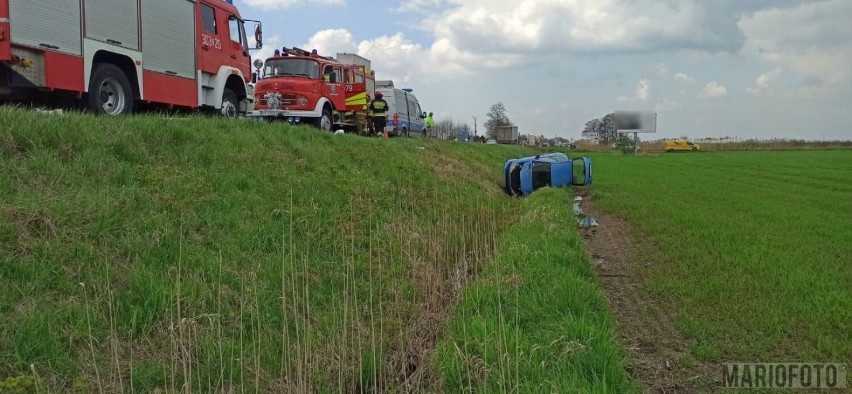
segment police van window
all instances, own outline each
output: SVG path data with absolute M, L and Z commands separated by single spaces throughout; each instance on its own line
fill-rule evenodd
M 205 32 L 213 34 L 217 34 L 217 30 L 215 14 L 215 9 L 209 5 L 201 4 L 202 16 L 202 20 L 203 28 Z
M 241 31 L 240 26 L 239 20 L 232 16 L 229 19 L 229 27 L 230 37 L 232 41 L 238 43 L 242 44 L 242 38 L 240 32 Z
M 409 116 L 413 119 L 411 120 L 420 119 L 419 116 L 420 112 L 419 109 L 419 105 L 416 100 L 412 97 L 410 98 L 409 111 L 410 109 Z

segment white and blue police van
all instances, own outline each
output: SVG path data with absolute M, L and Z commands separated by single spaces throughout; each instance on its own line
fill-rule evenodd
M 392 136 L 423 136 L 426 126 L 425 119 L 427 115 L 422 109 L 417 98 L 413 93 L 412 89 L 401 89 L 395 88 L 393 81 L 376 81 L 376 90 L 382 93 L 383 98 L 388 104 L 386 132 Z

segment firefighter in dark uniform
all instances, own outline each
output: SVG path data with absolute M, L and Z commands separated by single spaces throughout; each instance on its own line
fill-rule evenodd
M 375 91 L 375 99 L 370 104 L 369 108 L 372 115 L 373 129 L 375 133 L 382 134 L 385 128 L 387 120 L 387 115 L 388 103 L 382 98 L 383 96 L 380 91 Z

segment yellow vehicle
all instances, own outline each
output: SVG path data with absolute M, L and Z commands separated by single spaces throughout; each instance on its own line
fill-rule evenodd
M 700 145 L 686 140 L 666 140 L 665 143 L 665 152 L 680 151 L 700 151 L 701 148 Z

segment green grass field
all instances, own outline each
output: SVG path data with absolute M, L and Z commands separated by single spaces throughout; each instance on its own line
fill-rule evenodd
M 571 189 L 542 190 L 525 199 L 509 199 L 499 188 L 502 162 L 533 151 L 517 147 L 331 135 L 304 128 L 202 118 L 47 116 L 0 107 L 0 289 L 0 390 L 89 392 L 210 391 L 271 392 L 635 392 L 641 389 L 626 373 L 625 349 L 617 342 L 616 325 L 586 254 L 570 209 Z M 645 241 L 638 255 L 651 262 L 640 274 L 655 300 L 671 310 L 697 364 L 736 361 L 847 362 L 852 354 L 852 271 L 849 266 L 852 249 L 852 151 L 710 152 L 629 156 L 595 153 L 595 184 L 588 190 L 595 206 L 632 221 Z
M 762 152 L 675 153 L 634 157 L 610 155 L 596 156 L 594 196 L 598 205 L 633 222 L 650 243 L 642 257 L 655 262 L 642 273 L 655 297 L 675 310 L 678 327 L 692 342 L 691 353 L 701 362 L 849 362 L 852 358 L 852 267 L 852 151 Z
M 483 272 L 478 280 L 467 288 L 439 351 L 439 359 L 449 392 L 460 392 L 473 388 L 478 392 L 490 393 L 495 392 L 632 392 L 638 388 L 623 380 L 622 350 L 613 339 L 614 326 L 610 313 L 600 313 L 608 308 L 605 299 L 600 297 L 593 271 L 583 250 L 583 244 L 576 230 L 576 219 L 569 208 L 572 198 L 564 189 L 544 189 L 521 201 L 525 213 L 516 224 L 501 236 L 502 251 Z
M 47 116 L 0 107 L 0 289 L 0 390 L 93 392 L 206 391 L 255 392 L 461 390 L 489 392 L 493 389 L 533 391 L 540 389 L 621 392 L 635 388 L 623 372 L 623 355 L 615 339 L 614 326 L 566 210 L 569 191 L 556 189 L 524 201 L 504 197 L 498 184 L 503 160 L 530 151 L 514 147 L 399 139 L 387 140 L 323 134 L 314 130 L 241 121 L 139 117 L 111 119 L 79 115 Z

